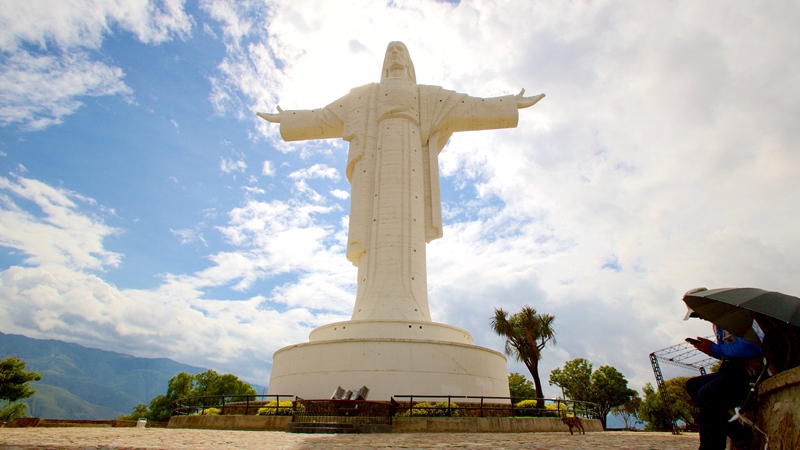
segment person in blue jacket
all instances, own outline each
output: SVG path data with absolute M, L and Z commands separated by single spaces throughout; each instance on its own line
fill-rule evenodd
M 740 404 L 746 397 L 750 389 L 750 384 L 754 377 L 749 371 L 747 365 L 748 360 L 760 359 L 764 356 L 759 345 L 738 337 L 714 325 L 716 342 L 700 337 L 687 339 L 697 350 L 723 362 L 717 372 L 692 378 L 687 381 L 685 387 L 687 392 L 700 409 L 697 423 L 700 436 L 700 450 L 725 450 L 727 436 L 733 432 L 738 424 L 728 422 L 731 416 L 729 411 Z

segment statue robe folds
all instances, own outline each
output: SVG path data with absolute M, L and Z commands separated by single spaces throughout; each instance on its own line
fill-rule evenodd
M 387 79 L 379 83 L 374 83 L 352 89 L 350 93 L 321 109 L 311 110 L 286 110 L 281 113 L 280 134 L 285 141 L 333 138 L 341 138 L 350 143 L 346 172 L 351 187 L 351 200 L 347 258 L 358 267 L 358 288 L 352 320 L 430 321 L 427 293 L 425 243 L 442 237 L 442 226 L 438 156 L 453 132 L 517 127 L 518 118 L 517 98 L 512 95 L 493 98 L 478 98 L 434 86 L 418 85 L 406 79 Z

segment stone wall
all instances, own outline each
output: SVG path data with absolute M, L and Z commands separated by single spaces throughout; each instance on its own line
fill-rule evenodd
M 185 416 L 175 416 L 171 417 L 167 428 L 219 429 L 222 430 L 246 430 L 277 431 L 285 431 L 292 419 L 290 416 L 240 416 L 196 415 L 189 415 Z
M 392 433 L 426 432 L 568 432 L 569 428 L 558 418 L 520 418 L 496 417 L 410 418 L 399 417 L 393 418 Z M 285 431 L 291 422 L 291 416 L 236 416 L 192 415 L 190 416 L 173 416 L 168 423 L 168 428 L 178 428 L 242 430 Z M 599 432 L 603 431 L 600 421 L 595 419 L 582 419 L 582 423 L 586 432 Z M 577 428 L 572 430 L 577 433 Z
M 569 427 L 558 418 L 527 418 L 493 417 L 419 418 L 413 418 L 395 417 L 392 423 L 392 431 L 397 433 L 412 432 L 540 432 L 569 432 Z M 594 419 L 582 419 L 582 423 L 586 432 L 596 432 L 603 431 L 601 421 Z M 572 432 L 579 432 L 576 428 Z
M 764 381 L 759 388 L 759 398 L 758 425 L 769 437 L 769 448 L 774 450 L 785 449 L 800 449 L 800 398 L 800 366 L 795 368 L 782 372 Z M 759 447 L 763 449 L 763 441 Z

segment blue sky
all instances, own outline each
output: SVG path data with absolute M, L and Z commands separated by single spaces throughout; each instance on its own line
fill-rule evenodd
M 440 156 L 445 236 L 428 247 L 429 299 L 434 320 L 469 330 L 478 345 L 501 350 L 503 342 L 488 329 L 495 306 L 515 312 L 526 304 L 556 316 L 557 343 L 545 350 L 541 373 L 545 381 L 551 370 L 578 356 L 620 369 L 635 389 L 654 381 L 647 354 L 709 330 L 699 321 L 683 322 L 682 294 L 693 287 L 751 286 L 798 295 L 800 288 L 798 145 L 800 51 L 796 28 L 800 14 L 794 2 L 613 2 L 257 1 L 110 1 L 2 1 L 0 22 L 0 330 L 36 338 L 52 338 L 146 357 L 165 357 L 234 374 L 266 386 L 274 350 L 305 341 L 312 328 L 351 316 L 356 271 L 344 257 L 349 187 L 343 172 L 347 148 L 339 141 L 287 143 L 255 112 L 322 106 L 362 84 L 377 81 L 386 44 L 395 39 L 407 44 L 420 82 L 486 97 L 519 92 L 547 93 L 545 100 L 521 113 L 517 129 L 456 134 Z M 524 366 L 510 360 L 508 370 L 525 373 Z

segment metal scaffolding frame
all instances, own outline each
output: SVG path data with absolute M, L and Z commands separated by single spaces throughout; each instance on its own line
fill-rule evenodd
M 684 342 L 652 352 L 649 356 L 659 392 L 661 392 L 663 402 L 669 415 L 669 404 L 660 363 L 664 363 L 692 370 L 698 370 L 702 376 L 707 373 L 706 368 L 715 364 L 717 360 L 706 355 L 700 352 L 693 346 L 687 342 Z M 670 417 L 673 434 L 679 434 L 679 430 L 674 417 Z M 709 335 L 708 340 L 714 337 Z

